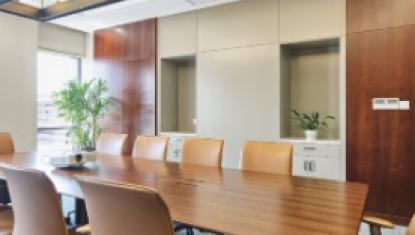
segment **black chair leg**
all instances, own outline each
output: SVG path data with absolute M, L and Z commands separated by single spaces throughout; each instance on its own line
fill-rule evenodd
M 186 228 L 186 234 L 189 235 L 194 235 L 193 229 L 191 228 Z

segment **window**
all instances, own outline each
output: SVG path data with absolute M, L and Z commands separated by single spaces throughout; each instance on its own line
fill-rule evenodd
M 78 58 L 66 55 L 44 51 L 40 51 L 38 54 L 38 106 L 38 149 L 72 149 L 70 138 L 66 136 L 66 134 L 71 125 L 64 120 L 58 117 L 57 110 L 52 101 L 51 96 L 53 92 L 60 90 L 67 81 L 73 79 L 79 79 L 81 76 L 81 60 Z

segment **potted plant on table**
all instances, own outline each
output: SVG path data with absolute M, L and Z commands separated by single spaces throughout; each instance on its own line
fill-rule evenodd
M 99 120 L 105 117 L 108 112 L 110 103 L 110 99 L 103 96 L 109 90 L 106 81 L 100 78 L 88 81 L 80 82 L 74 79 L 67 82 L 62 90 L 53 93 L 52 100 L 58 111 L 58 115 L 74 126 L 69 130 L 68 135 L 71 136 L 78 151 L 92 152 L 95 151 L 96 142 L 100 132 Z
M 327 120 L 335 120 L 335 117 L 331 116 L 326 116 L 321 119 L 323 120 L 319 120 L 321 116 L 319 112 L 312 112 L 311 114 L 301 113 L 301 114 L 297 111 L 296 110 L 292 110 L 292 119 L 296 120 L 297 124 L 297 126 L 305 131 L 306 140 L 311 141 L 315 141 L 317 136 L 317 131 L 318 129 L 327 128 L 328 126 Z

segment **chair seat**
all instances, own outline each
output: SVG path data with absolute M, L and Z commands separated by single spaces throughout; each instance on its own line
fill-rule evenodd
M 364 215 L 362 219 L 362 221 L 370 225 L 381 226 L 379 227 L 390 228 L 394 228 L 395 226 L 394 224 L 389 221 L 379 218 L 373 216 L 365 215 Z
M 82 226 L 76 229 L 76 232 L 79 234 L 84 234 L 89 233 L 91 232 L 90 225 L 88 224 L 83 226 Z
M 12 234 L 13 229 L 14 225 L 14 219 L 13 212 L 10 207 L 6 208 L 7 207 L 0 207 L 0 235 L 7 235 Z

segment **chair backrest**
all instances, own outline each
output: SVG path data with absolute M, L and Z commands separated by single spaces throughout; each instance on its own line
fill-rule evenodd
M 0 133 L 0 155 L 7 154 L 11 154 L 15 152 L 14 145 L 11 135 L 8 133 Z
M 101 180 L 88 177 L 76 177 L 79 183 L 83 192 L 89 218 L 92 234 L 107 235 L 112 235 L 116 234 L 129 235 L 143 234 L 148 235 L 173 235 L 174 233 L 171 216 L 167 206 L 159 194 L 154 190 L 140 186 L 121 184 Z
M 168 137 L 150 136 L 138 136 L 134 144 L 133 152 L 132 153 L 132 157 L 143 158 L 145 158 L 157 160 L 164 160 L 166 159 L 167 151 L 167 147 L 169 139 Z
M 194 164 L 215 167 L 221 167 L 222 161 L 222 154 L 224 141 L 222 140 L 213 139 L 193 138 L 186 138 L 183 140 L 182 155 L 181 164 Z
M 293 146 L 289 144 L 277 143 L 255 142 L 246 142 L 243 147 L 240 162 L 240 169 L 243 170 L 254 171 L 258 172 L 279 174 L 286 175 L 292 175 L 292 158 Z
M 0 168 L 7 180 L 12 201 L 15 220 L 13 235 L 67 235 L 67 230 L 59 200 L 56 190 L 50 179 L 46 176 L 44 172 L 34 170 L 30 170 L 2 164 Z
M 410 223 L 407 229 L 407 231 L 406 235 L 415 235 L 415 214 L 414 214 Z
M 102 133 L 98 139 L 96 146 L 96 150 L 98 153 L 112 155 L 123 155 L 123 153 L 125 146 L 127 135 L 125 134 L 104 133 Z

